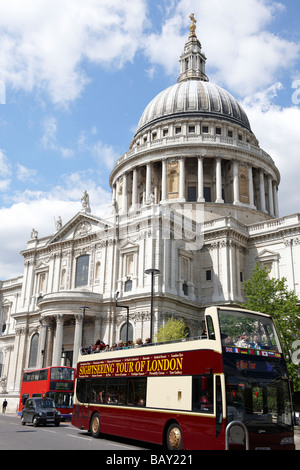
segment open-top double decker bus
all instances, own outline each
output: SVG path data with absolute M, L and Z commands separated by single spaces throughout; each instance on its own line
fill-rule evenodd
M 23 375 L 18 413 L 20 415 L 27 399 L 34 397 L 48 397 L 54 400 L 56 409 L 60 411 L 63 420 L 70 420 L 72 415 L 73 405 L 74 383 L 74 377 L 75 369 L 70 367 L 48 367 L 40 369 L 25 371 Z
M 165 445 L 169 450 L 226 449 L 294 449 L 291 395 L 285 360 L 272 318 L 267 315 L 240 309 L 221 307 L 210 307 L 204 312 L 208 335 L 198 338 L 191 338 L 181 341 L 155 344 L 150 346 L 86 355 L 79 354 L 75 385 L 72 424 L 78 428 L 88 430 L 95 438 L 104 433 Z

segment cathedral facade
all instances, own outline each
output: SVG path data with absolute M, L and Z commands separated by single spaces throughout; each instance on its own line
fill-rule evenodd
M 210 305 L 240 305 L 243 301 L 243 282 L 250 277 L 257 262 L 267 266 L 271 277 L 287 279 L 288 287 L 300 297 L 300 214 L 278 217 L 278 190 L 280 174 L 272 158 L 260 147 L 244 110 L 235 98 L 222 88 L 210 82 L 206 74 L 206 58 L 195 32 L 195 21 L 192 17 L 191 33 L 180 57 L 180 73 L 177 83 L 163 91 L 150 102 L 141 116 L 138 127 L 127 152 L 117 160 L 110 177 L 112 196 L 112 216 L 104 220 L 92 215 L 88 192 L 83 193 L 81 211 L 65 224 L 58 220 L 55 233 L 41 239 L 34 229 L 25 249 L 21 253 L 24 259 L 24 271 L 20 278 L 0 281 L 0 397 L 8 398 L 10 410 L 15 411 L 18 401 L 23 371 L 53 365 L 75 365 L 79 348 L 83 345 L 92 345 L 99 339 L 110 345 L 121 340 L 154 337 L 157 330 L 172 316 L 183 319 L 191 337 L 202 334 L 204 309 Z

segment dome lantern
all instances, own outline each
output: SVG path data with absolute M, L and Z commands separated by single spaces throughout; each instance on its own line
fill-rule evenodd
M 201 44 L 196 35 L 196 27 L 195 23 L 198 21 L 194 17 L 193 12 L 190 16 L 192 23 L 190 26 L 190 34 L 188 39 L 185 45 L 184 50 L 180 58 L 180 63 L 181 73 L 178 79 L 178 83 L 179 82 L 190 79 L 196 79 L 204 81 L 209 81 L 205 73 L 206 57 L 202 49 Z

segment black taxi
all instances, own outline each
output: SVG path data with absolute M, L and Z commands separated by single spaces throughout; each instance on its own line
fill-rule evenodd
M 53 400 L 49 398 L 34 397 L 27 399 L 24 407 L 21 414 L 21 424 L 24 425 L 27 423 L 32 424 L 35 426 L 40 425 L 54 424 L 55 426 L 59 426 L 61 421 L 61 413 L 55 408 L 55 404 Z

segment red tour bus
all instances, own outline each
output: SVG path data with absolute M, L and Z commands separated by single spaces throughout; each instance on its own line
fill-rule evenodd
M 21 388 L 18 414 L 20 415 L 28 397 L 39 397 L 43 396 L 51 398 L 54 400 L 56 408 L 61 412 L 62 420 L 71 419 L 73 405 L 74 383 L 74 375 L 75 369 L 70 367 L 49 367 L 40 369 L 24 371 Z
M 209 307 L 205 312 L 207 336 L 174 342 L 162 343 L 141 347 L 87 355 L 79 354 L 75 385 L 72 424 L 78 428 L 88 430 L 94 438 L 104 433 L 165 445 L 168 450 L 229 449 L 295 449 L 294 442 L 290 385 L 285 361 L 272 318 L 267 315 L 240 309 L 221 307 Z

